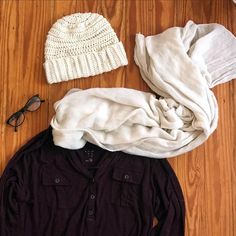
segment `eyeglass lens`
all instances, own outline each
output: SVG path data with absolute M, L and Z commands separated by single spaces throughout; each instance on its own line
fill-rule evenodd
M 24 114 L 22 112 L 18 112 L 12 116 L 8 121 L 9 124 L 15 127 L 16 127 L 22 124 L 25 118 Z
M 41 105 L 41 101 L 39 97 L 34 97 L 28 101 L 25 107 L 26 107 L 26 110 L 32 112 L 32 111 L 36 111 L 40 106 Z

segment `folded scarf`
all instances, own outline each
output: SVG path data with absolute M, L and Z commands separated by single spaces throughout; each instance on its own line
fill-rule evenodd
M 236 77 L 236 39 L 233 34 L 220 24 L 195 24 L 190 20 L 185 27 L 173 27 L 157 35 L 145 37 L 141 34 L 137 34 L 134 59 L 139 68 L 142 77 L 155 94 L 124 88 L 93 88 L 85 90 L 73 89 L 68 92 L 65 97 L 54 104 L 56 113 L 51 122 L 53 129 L 53 137 L 55 145 L 70 149 L 80 149 L 88 141 L 110 151 L 122 151 L 127 153 L 156 158 L 167 158 L 182 154 L 191 150 L 203 143 L 217 127 L 218 113 L 218 107 L 216 99 L 213 93 L 210 89 L 216 85 L 226 82 Z

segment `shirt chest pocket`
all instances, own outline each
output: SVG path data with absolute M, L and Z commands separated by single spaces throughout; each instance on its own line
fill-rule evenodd
M 65 174 L 60 171 L 54 169 L 46 168 L 42 170 L 42 175 L 40 187 L 40 194 L 39 199 L 44 203 L 42 204 L 46 204 L 50 207 L 55 208 L 71 208 L 76 207 L 80 200 L 81 195 L 83 190 L 82 187 L 83 185 L 77 182 L 77 183 L 73 182 L 71 177 L 66 176 Z
M 122 168 L 116 168 L 113 170 L 112 179 L 112 203 L 117 205 L 124 206 L 132 206 L 137 205 L 140 199 L 141 194 L 141 190 L 142 172 L 124 169 Z

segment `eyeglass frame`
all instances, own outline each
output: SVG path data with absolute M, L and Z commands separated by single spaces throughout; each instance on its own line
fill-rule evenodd
M 15 128 L 14 131 L 17 132 L 17 127 L 18 127 L 23 124 L 23 123 L 25 119 L 25 117 L 24 113 L 27 112 L 32 112 L 36 111 L 40 108 L 41 104 L 45 102 L 45 100 L 41 99 L 39 96 L 39 94 L 37 94 L 35 95 L 28 99 L 28 100 L 25 104 L 21 109 L 14 113 L 7 119 L 6 123 L 11 126 Z M 34 110 L 28 110 L 29 106 L 34 104 L 29 102 L 35 98 L 39 98 L 40 103 L 38 108 Z M 20 116 L 20 115 L 18 116 L 19 112 L 20 113 L 22 114 L 24 119 L 23 120 L 19 125 L 12 125 L 10 122 L 10 120 L 14 117 L 16 117 L 16 122 Z

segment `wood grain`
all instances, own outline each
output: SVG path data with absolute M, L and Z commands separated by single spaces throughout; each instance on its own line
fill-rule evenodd
M 236 35 L 236 7 L 231 0 L 109 0 L 47 0 L 43 1 L 23 0 L 0 0 L 0 7 L 0 136 L 0 172 L 1 174 L 9 160 L 19 147 L 39 132 L 47 127 L 54 112 L 53 103 L 63 97 L 70 88 L 77 87 L 81 88 L 100 87 L 124 87 L 133 88 L 145 91 L 151 91 L 141 78 L 138 69 L 133 60 L 135 33 L 140 32 L 146 35 L 157 34 L 171 26 L 182 26 L 190 19 L 198 23 L 209 23 L 214 22 L 221 23 Z M 231 82 L 213 88 L 219 104 L 219 119 L 218 128 L 205 143 L 191 152 L 170 160 L 182 186 L 186 202 L 186 236 L 231 236 L 236 235 L 236 120 L 236 81 Z M 47 84 L 43 69 L 44 55 L 44 45 L 47 32 L 58 18 L 75 12 L 97 12 L 105 16 L 112 25 L 121 41 L 124 43 L 129 62 L 128 66 L 98 76 L 50 85 Z M 10 127 L 6 126 L 5 121 L 11 114 L 23 106 L 29 97 L 38 93 L 46 101 L 38 111 L 26 114 L 26 120 L 17 133 Z

